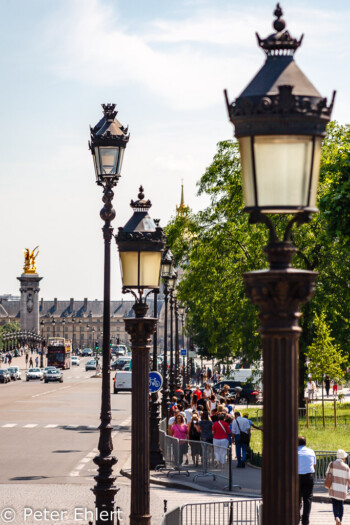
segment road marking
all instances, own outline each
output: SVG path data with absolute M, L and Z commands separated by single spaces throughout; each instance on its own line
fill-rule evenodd
M 76 429 L 80 426 L 76 425 L 66 425 L 65 428 L 68 429 L 73 429 L 71 430 Z
M 28 425 L 24 425 L 23 428 L 33 428 L 38 426 L 38 424 L 26 424 Z
M 47 391 L 46 391 L 42 393 L 31 396 L 33 398 L 37 397 L 51 393 L 56 392 L 57 390 L 56 388 L 55 390 Z
M 49 424 L 44 427 L 45 428 L 56 428 L 59 426 L 56 424 Z
M 87 463 L 89 463 L 94 456 L 98 454 L 98 449 L 95 448 L 87 454 L 84 458 L 82 458 L 74 469 L 69 475 L 71 477 L 76 477 L 80 475 L 80 471 L 85 467 Z M 129 416 L 129 417 L 118 425 L 118 427 L 122 427 L 127 426 L 130 424 L 131 420 L 131 416 Z M 118 434 L 118 430 L 112 433 L 112 438 L 113 438 Z M 88 469 L 89 473 L 91 471 L 96 472 L 97 469 Z
M 2 425 L 2 428 L 12 428 L 16 426 L 17 426 L 17 424 L 11 423 L 12 424 L 8 424 Z

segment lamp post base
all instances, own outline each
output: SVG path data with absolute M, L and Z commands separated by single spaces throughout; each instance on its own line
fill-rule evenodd
M 298 424 L 298 341 L 301 330 L 299 326 L 300 305 L 310 299 L 314 291 L 315 273 L 291 268 L 259 271 L 244 274 L 247 295 L 260 309 L 261 326 L 260 331 L 262 337 L 264 368 L 263 381 L 264 403 L 263 426 L 263 466 L 262 471 L 263 525 L 274 523 L 282 523 L 286 525 L 295 525 L 299 519 L 299 490 L 297 448 Z
M 151 395 L 150 416 L 150 470 L 154 470 L 158 465 L 164 465 L 165 463 L 160 449 L 159 436 L 160 407 L 160 403 L 158 401 L 158 393 L 154 393 Z

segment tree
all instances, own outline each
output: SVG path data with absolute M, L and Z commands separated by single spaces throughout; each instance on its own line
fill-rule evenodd
M 343 355 L 338 345 L 334 343 L 334 339 L 331 335 L 331 331 L 327 324 L 325 313 L 321 312 L 319 316 L 316 312 L 314 316 L 315 335 L 312 344 L 308 347 L 307 354 L 310 361 L 308 369 L 313 378 L 322 383 L 322 404 L 323 426 L 325 426 L 324 405 L 324 394 L 323 383 L 326 375 L 341 384 L 348 358 Z

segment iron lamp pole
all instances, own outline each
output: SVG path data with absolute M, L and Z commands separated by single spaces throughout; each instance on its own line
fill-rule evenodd
M 245 207 L 244 211 L 250 213 L 250 223 L 265 223 L 270 233 L 270 239 L 265 251 L 269 264 L 269 269 L 244 274 L 246 293 L 253 303 L 259 305 L 264 366 L 263 383 L 264 396 L 262 493 L 263 497 L 263 525 L 275 524 L 294 525 L 299 522 L 299 501 L 297 447 L 298 425 L 298 342 L 301 329 L 299 325 L 301 304 L 309 300 L 314 292 L 316 273 L 291 268 L 292 259 L 297 250 L 290 239 L 292 225 L 308 222 L 312 213 L 317 211 L 316 202 L 321 144 L 332 109 L 334 97 L 330 106 L 296 65 L 293 55 L 303 39 L 295 39 L 286 31 L 281 9 L 278 3 L 273 26 L 276 32 L 263 40 L 257 35 L 259 45 L 266 54 L 266 62 L 247 87 L 233 103 L 229 103 L 226 91 L 227 108 L 240 146 Z M 287 226 L 282 241 L 278 237 L 269 213 L 276 214 L 288 213 L 294 215 Z
M 110 349 L 109 345 L 110 333 L 110 247 L 113 231 L 111 223 L 115 217 L 115 211 L 112 204 L 114 194 L 113 189 L 117 184 L 120 177 L 124 152 L 129 138 L 127 131 L 116 118 L 115 104 L 103 104 L 103 118 L 90 130 L 91 134 L 89 145 L 93 158 L 97 184 L 103 188 L 103 201 L 104 205 L 100 212 L 100 216 L 104 223 L 103 230 L 104 246 L 104 284 L 103 307 L 103 338 L 102 391 L 98 449 L 99 453 L 93 460 L 98 467 L 98 473 L 95 477 L 96 484 L 93 489 L 95 495 L 96 513 L 96 525 L 112 525 L 115 521 L 115 496 L 118 490 L 114 483 L 116 478 L 113 474 L 113 466 L 117 463 L 117 459 L 112 454 L 113 449 L 112 436 L 110 386 Z
M 119 229 L 116 239 L 119 251 L 122 273 L 123 293 L 131 292 L 134 296 L 136 301 L 133 307 L 135 318 L 124 318 L 125 328 L 131 339 L 132 359 L 132 435 L 131 500 L 130 525 L 151 525 L 150 506 L 150 435 L 149 412 L 149 353 L 151 345 L 151 338 L 156 329 L 157 323 L 157 318 L 146 317 L 148 306 L 146 302 L 147 294 L 144 298 L 144 290 L 159 291 L 159 285 L 161 262 L 161 255 L 165 242 L 165 236 L 162 229 L 154 223 L 148 213 L 152 203 L 144 198 L 143 188 L 141 186 L 137 202 L 131 201 L 131 206 L 134 212 L 131 218 L 124 227 Z

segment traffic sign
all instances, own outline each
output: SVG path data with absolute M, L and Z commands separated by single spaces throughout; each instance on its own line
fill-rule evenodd
M 187 354 L 187 350 L 185 349 L 181 349 L 181 356 L 186 356 Z
M 149 391 L 150 393 L 154 393 L 158 392 L 161 388 L 162 387 L 163 379 L 161 374 L 155 371 L 151 371 L 150 373 L 149 371 Z

